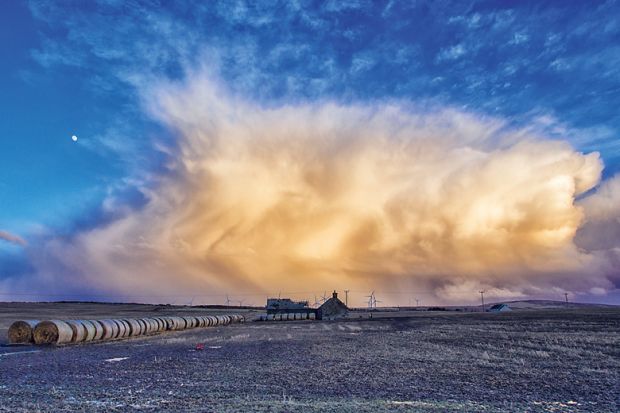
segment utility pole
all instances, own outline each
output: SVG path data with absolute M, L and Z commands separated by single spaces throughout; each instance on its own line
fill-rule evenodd
M 564 294 L 565 296 L 565 300 L 567 304 L 568 302 L 568 293 L 566 292 Z
M 344 290 L 345 294 L 345 304 L 348 308 L 348 294 L 350 290 Z
M 479 292 L 481 296 L 482 307 L 482 311 L 485 312 L 484 295 L 484 290 L 483 290 L 479 291 Z

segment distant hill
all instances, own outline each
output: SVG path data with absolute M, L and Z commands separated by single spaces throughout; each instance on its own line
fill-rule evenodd
M 618 306 L 616 305 L 607 304 L 587 303 L 570 302 L 549 300 L 518 300 L 516 301 L 504 301 L 496 303 L 490 303 L 485 306 L 489 307 L 495 304 L 502 303 L 508 304 L 512 309 L 556 309 L 579 308 L 613 308 Z

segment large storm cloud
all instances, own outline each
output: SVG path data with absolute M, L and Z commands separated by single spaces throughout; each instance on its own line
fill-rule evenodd
M 37 269 L 33 275 L 4 283 L 5 290 L 15 289 L 34 278 L 43 283 L 65 277 L 66 285 L 87 285 L 91 291 L 161 294 L 172 291 L 193 294 L 238 291 L 313 291 L 334 288 L 428 290 L 441 299 L 453 301 L 471 300 L 480 287 L 499 297 L 515 297 L 563 291 L 603 292 L 612 286 L 607 252 L 595 252 L 583 222 L 602 222 L 599 216 L 610 216 L 598 193 L 580 203 L 575 200 L 599 184 L 603 166 L 597 153 L 581 154 L 567 143 L 506 126 L 500 119 L 487 118 L 449 108 L 424 108 L 402 101 L 379 101 L 361 104 L 324 101 L 267 107 L 227 92 L 207 75 L 197 73 L 182 83 L 162 83 L 143 91 L 144 110 L 177 135 L 176 145 L 168 148 L 168 167 L 156 177 L 157 185 L 143 188 L 145 204 L 101 225 L 77 233 L 68 239 L 50 239 L 30 253 Z M 575 246 L 575 236 L 579 230 L 583 245 Z M 108 209 L 123 208 L 109 201 Z M 583 210 L 593 214 L 589 221 Z

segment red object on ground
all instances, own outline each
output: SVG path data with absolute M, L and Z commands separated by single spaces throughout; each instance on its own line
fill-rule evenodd
M 203 343 L 197 343 L 196 346 L 196 350 L 204 350 L 205 346 L 205 344 Z

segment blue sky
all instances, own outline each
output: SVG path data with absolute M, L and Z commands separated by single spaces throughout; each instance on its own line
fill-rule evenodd
M 605 164 L 603 179 L 612 178 L 620 169 L 620 4 L 616 1 L 444 1 L 422 2 L 396 1 L 237 1 L 189 2 L 100 0 L 91 2 L 5 1 L 0 8 L 0 228 L 33 242 L 49 233 L 70 236 L 78 228 L 95 226 L 109 218 L 101 205 L 112 194 L 131 208 L 141 208 L 144 200 L 133 184 L 150 185 L 169 160 L 161 145 L 175 145 L 174 133 L 145 113 L 142 91 L 152 82 L 181 81 L 197 70 L 209 70 L 231 90 L 267 107 L 307 102 L 407 102 L 426 111 L 438 106 L 453 107 L 485 117 L 501 118 L 511 126 L 522 127 L 549 138 L 569 141 L 579 152 L 599 151 Z M 7 262 L 24 261 L 20 247 L 3 241 L 0 248 Z M 75 144 L 70 138 L 74 134 L 80 138 Z

